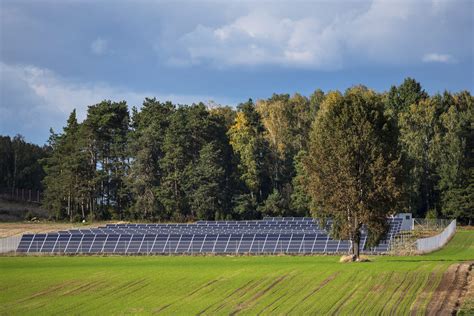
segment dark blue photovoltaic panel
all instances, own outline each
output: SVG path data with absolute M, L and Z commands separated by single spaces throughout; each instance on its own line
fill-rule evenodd
M 169 238 L 171 238 L 171 236 L 169 235 L 158 235 L 155 239 L 153 246 L 152 244 L 152 248 L 151 252 L 154 253 L 163 253 L 165 252 L 167 243 Z
M 146 234 L 141 244 L 139 251 L 139 253 L 151 253 L 153 248 L 154 243 L 158 236 L 156 235 Z
M 27 252 L 33 239 L 34 235 L 30 234 L 24 234 L 21 239 L 17 249 L 18 252 Z
M 239 247 L 239 245 L 243 235 L 239 234 L 231 234 L 225 249 L 225 253 L 236 253 Z
M 239 247 L 237 251 L 239 253 L 246 253 L 250 252 L 250 249 L 252 245 L 253 241 L 255 237 L 255 234 L 244 234 L 240 242 Z
M 102 252 L 107 253 L 113 253 L 115 250 L 115 248 L 119 239 L 120 235 L 108 235 L 104 245 L 103 250 Z
M 351 246 L 348 240 L 333 240 L 328 234 L 332 224 L 331 219 L 325 223 L 309 218 L 289 218 L 266 218 L 262 220 L 238 221 L 199 221 L 193 224 L 109 224 L 100 227 L 75 229 L 44 234 L 26 234 L 22 236 L 17 249 L 18 252 L 39 253 L 98 253 L 137 254 L 212 253 L 251 253 L 256 254 L 267 253 L 271 254 L 278 253 L 345 253 L 349 251 Z M 385 252 L 390 249 L 390 242 L 400 231 L 402 219 L 389 219 L 390 229 L 386 240 L 381 241 L 378 246 L 366 251 L 376 253 Z M 363 227 L 360 246 L 364 247 L 367 240 L 367 232 Z
M 76 235 L 71 235 L 71 237 L 68 244 L 67 245 L 65 251 L 67 253 L 77 253 L 79 248 L 80 243 L 83 237 L 83 235 L 82 234 L 78 234 Z
M 98 235 L 96 235 L 94 239 L 90 249 L 90 253 L 102 253 L 106 239 L 107 239 L 108 235 L 102 234 Z
M 138 253 L 142 244 L 142 242 L 144 239 L 145 235 L 132 235 L 130 242 L 126 251 L 126 253 Z
M 119 239 L 114 250 L 114 253 L 125 253 L 127 249 L 130 242 L 132 236 L 130 235 L 120 235 Z
M 29 247 L 28 252 L 33 253 L 35 253 L 40 252 L 44 242 L 46 238 L 46 234 L 37 234 L 35 235 L 34 235 L 33 239 Z
M 41 251 L 43 253 L 48 253 L 52 252 L 57 240 L 59 236 L 59 234 L 48 234 L 43 244 Z

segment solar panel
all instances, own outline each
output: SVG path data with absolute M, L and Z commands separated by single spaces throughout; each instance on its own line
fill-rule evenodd
M 17 249 L 18 252 L 33 253 L 80 253 L 153 254 L 190 253 L 251 253 L 256 254 L 267 253 L 271 254 L 280 253 L 339 253 L 349 251 L 351 246 L 348 240 L 333 240 L 328 233 L 332 224 L 331 220 L 326 221 L 325 226 L 320 228 L 319 221 L 312 218 L 282 217 L 267 217 L 262 220 L 242 221 L 200 221 L 190 224 L 108 224 L 96 228 L 84 229 L 75 229 L 46 234 L 23 234 Z M 401 231 L 401 218 L 389 219 L 390 229 L 386 237 L 377 247 L 367 250 L 376 253 L 385 252 L 390 249 L 390 243 L 393 237 Z M 361 238 L 361 248 L 365 247 L 367 240 L 367 232 L 364 227 Z

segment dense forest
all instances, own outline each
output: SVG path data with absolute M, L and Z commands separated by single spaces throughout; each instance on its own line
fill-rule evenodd
M 358 141 L 359 136 L 337 138 L 337 129 L 322 138 L 313 137 L 316 121 L 324 104 L 346 96 L 356 89 L 369 92 L 379 101 L 384 124 L 375 130 L 381 135 L 372 135 L 372 139 L 389 138 L 393 146 L 386 149 L 397 156 L 401 171 L 397 208 L 399 212 L 411 212 L 416 217 L 447 217 L 469 222 L 474 218 L 474 147 L 473 116 L 474 98 L 466 91 L 429 96 L 415 80 L 408 78 L 400 85 L 392 87 L 388 92 L 377 93 L 359 85 L 344 92 L 317 90 L 308 97 L 300 95 L 275 94 L 268 99 L 242 103 L 235 108 L 226 106 L 207 106 L 203 104 L 179 105 L 146 98 L 141 107 L 129 109 L 126 102 L 105 101 L 89 106 L 86 119 L 79 123 L 73 110 L 61 134 L 53 131 L 45 148 L 25 143 L 22 138 L 0 137 L 1 185 L 5 187 L 19 186 L 44 189 L 43 206 L 50 210 L 52 218 L 69 220 L 122 219 L 159 221 L 164 220 L 182 221 L 202 219 L 252 219 L 264 216 L 308 216 L 317 205 L 312 200 L 322 194 L 311 191 L 311 167 L 318 164 L 316 152 L 311 149 L 311 142 L 322 141 L 336 144 Z M 352 131 L 351 126 L 340 126 Z M 330 129 L 333 123 L 325 125 Z
M 49 153 L 49 147 L 45 146 L 41 147 L 37 145 L 26 142 L 24 138 L 20 135 L 12 137 L 0 135 L 0 193 L 12 192 L 18 189 L 42 190 L 42 180 L 44 179 L 45 173 L 41 163 L 41 159 L 46 158 Z

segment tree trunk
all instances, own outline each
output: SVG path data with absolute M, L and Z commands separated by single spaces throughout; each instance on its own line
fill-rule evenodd
M 359 260 L 360 251 L 359 246 L 359 241 L 354 240 L 353 245 L 353 249 L 356 262 L 358 260 Z
M 68 201 L 67 210 L 69 211 L 67 211 L 70 218 L 70 222 L 72 222 L 72 218 L 71 205 L 71 194 L 69 191 L 68 197 Z

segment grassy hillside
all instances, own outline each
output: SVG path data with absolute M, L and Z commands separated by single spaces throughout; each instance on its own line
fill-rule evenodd
M 423 313 L 444 272 L 450 264 L 462 260 L 474 260 L 474 231 L 462 231 L 457 233 L 447 248 L 429 255 L 412 257 L 373 257 L 373 263 L 338 264 L 339 257 L 330 256 L 230 257 L 69 257 L 0 257 L 0 314 L 97 314 L 102 313 L 125 314 L 129 313 L 198 314 L 228 314 L 232 313 L 253 314 L 276 314 L 291 313 L 296 315 L 312 313 L 371 314 L 386 313 L 405 314 L 414 309 L 419 313 Z

